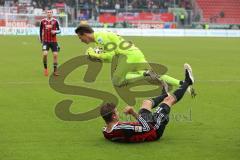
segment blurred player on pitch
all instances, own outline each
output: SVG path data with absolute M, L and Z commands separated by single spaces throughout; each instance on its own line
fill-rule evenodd
M 57 73 L 58 57 L 59 47 L 57 41 L 56 35 L 60 33 L 61 32 L 60 29 L 58 21 L 54 18 L 53 17 L 53 12 L 52 10 L 48 10 L 47 13 L 47 17 L 41 20 L 40 29 L 40 40 L 42 44 L 43 57 L 44 73 L 45 76 L 48 76 L 48 72 L 47 57 L 49 49 L 49 48 L 52 50 L 53 54 L 53 59 L 54 75 L 56 76 L 60 75 Z

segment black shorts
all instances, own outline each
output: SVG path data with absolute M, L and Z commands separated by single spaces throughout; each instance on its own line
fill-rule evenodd
M 146 109 L 143 108 L 139 110 L 139 116 L 140 114 L 142 118 L 148 123 L 154 123 L 154 118 L 152 112 Z
M 169 118 L 169 114 L 170 110 L 169 106 L 163 103 L 157 108 L 156 107 L 156 111 L 152 113 L 152 112 L 146 109 L 140 109 L 139 114 L 150 126 L 155 128 L 156 129 L 158 138 L 160 138 L 162 136 L 166 126 L 168 124 Z
M 43 42 L 42 46 L 42 50 L 45 51 L 49 51 L 49 47 L 50 48 L 52 52 L 59 52 L 60 51 L 60 47 L 59 47 L 57 42 Z

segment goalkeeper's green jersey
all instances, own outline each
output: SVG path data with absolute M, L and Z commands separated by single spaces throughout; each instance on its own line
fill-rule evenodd
M 132 42 L 124 40 L 124 38 L 120 36 L 115 33 L 107 31 L 101 31 L 97 32 L 94 32 L 94 35 L 96 46 L 97 47 L 103 50 L 104 51 L 100 54 L 93 55 L 97 58 L 106 60 L 111 61 L 112 57 L 115 55 L 123 55 L 133 57 L 144 57 L 144 55 L 142 53 Z

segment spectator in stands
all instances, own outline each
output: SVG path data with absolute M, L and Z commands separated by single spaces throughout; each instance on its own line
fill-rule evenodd
M 207 23 L 205 24 L 204 25 L 204 29 L 207 29 L 205 30 L 209 29 L 209 25 Z
M 180 16 L 181 25 L 184 26 L 185 24 L 185 17 L 184 13 L 181 13 Z
M 59 16 L 60 24 L 63 24 L 61 25 L 65 26 L 64 19 L 65 15 L 66 17 L 66 12 L 65 14 L 64 9 L 61 9 L 59 14 L 60 18 Z
M 147 0 L 147 5 L 148 9 L 151 9 L 154 3 L 152 0 Z
M 197 13 L 194 18 L 195 23 L 196 22 L 200 22 L 201 19 L 201 15 L 198 13 Z
M 131 8 L 138 8 L 138 4 L 139 6 L 138 2 L 140 1 L 137 0 L 133 0 L 130 5 L 133 7 Z
M 221 18 L 224 18 L 225 14 L 224 11 L 221 11 L 220 14 L 219 14 Z
M 0 0 L 0 6 L 3 6 L 5 2 L 4 0 Z
M 120 9 L 120 5 L 119 1 L 116 1 L 115 8 L 117 11 Z
M 168 12 L 168 8 L 176 6 L 176 7 L 181 6 L 187 9 L 192 9 L 192 7 L 191 0 L 78 0 L 79 8 L 78 12 L 79 10 L 78 16 L 80 12 L 81 9 L 81 19 L 87 19 L 85 20 L 92 19 L 97 20 L 99 16 L 100 10 L 101 9 L 114 9 L 118 10 L 123 9 L 127 7 L 133 11 L 137 9 L 148 9 L 152 12 L 157 13 L 164 13 Z M 69 15 L 70 20 L 74 18 L 75 20 L 76 16 L 74 16 L 74 10 L 76 10 L 76 0 L 40 0 L 42 1 L 36 0 L 32 0 L 32 4 L 31 2 L 33 8 L 39 8 L 45 10 L 49 9 L 56 6 L 54 4 L 59 2 L 64 3 L 67 5 L 67 10 L 65 7 L 65 13 Z M 8 1 L 0 0 L 0 5 L 8 4 L 8 6 L 13 6 L 13 4 L 7 3 Z M 187 19 L 184 23 L 188 23 Z M 19 5 L 16 2 L 15 5 Z M 13 1 L 18 2 L 18 0 Z M 28 13 L 30 12 L 25 12 Z
M 183 7 L 189 9 L 193 8 L 192 7 L 191 2 L 190 0 L 79 0 L 79 5 L 84 7 L 85 8 L 93 8 L 97 5 L 99 7 L 107 9 L 114 9 L 116 6 L 117 3 L 117 7 L 118 9 L 120 4 L 120 8 L 125 8 L 127 4 L 131 6 L 133 7 L 131 8 L 138 8 L 136 9 L 143 8 L 150 8 L 148 9 L 157 8 L 159 9 L 163 7 L 167 9 L 169 7 L 174 7 L 174 4 L 178 5 L 179 3 L 180 7 Z M 32 3 L 34 7 L 43 9 L 46 7 L 50 8 L 54 3 L 66 3 L 67 5 L 72 7 L 76 7 L 76 1 L 74 0 L 42 0 L 40 1 L 36 0 L 32 0 Z M 0 0 L 0 5 L 4 5 L 5 0 Z M 18 2 L 18 0 L 13 0 L 16 2 Z
M 93 8 L 92 11 L 93 9 L 92 14 L 94 20 L 98 20 L 97 19 L 99 15 L 99 1 L 97 0 L 95 1 L 93 1 Z

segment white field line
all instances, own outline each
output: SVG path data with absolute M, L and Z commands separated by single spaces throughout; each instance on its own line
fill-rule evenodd
M 47 84 L 49 83 L 48 80 L 46 81 L 12 81 L 4 82 L 0 82 L 0 85 L 26 85 L 43 84 Z M 225 82 L 234 83 L 240 83 L 240 80 L 197 80 L 194 82 L 199 83 L 227 83 Z M 85 84 L 88 82 L 78 81 L 68 81 L 64 84 Z M 89 84 L 95 84 L 93 83 L 102 84 L 108 84 L 112 82 L 110 81 L 94 81 L 96 82 L 88 83 Z

